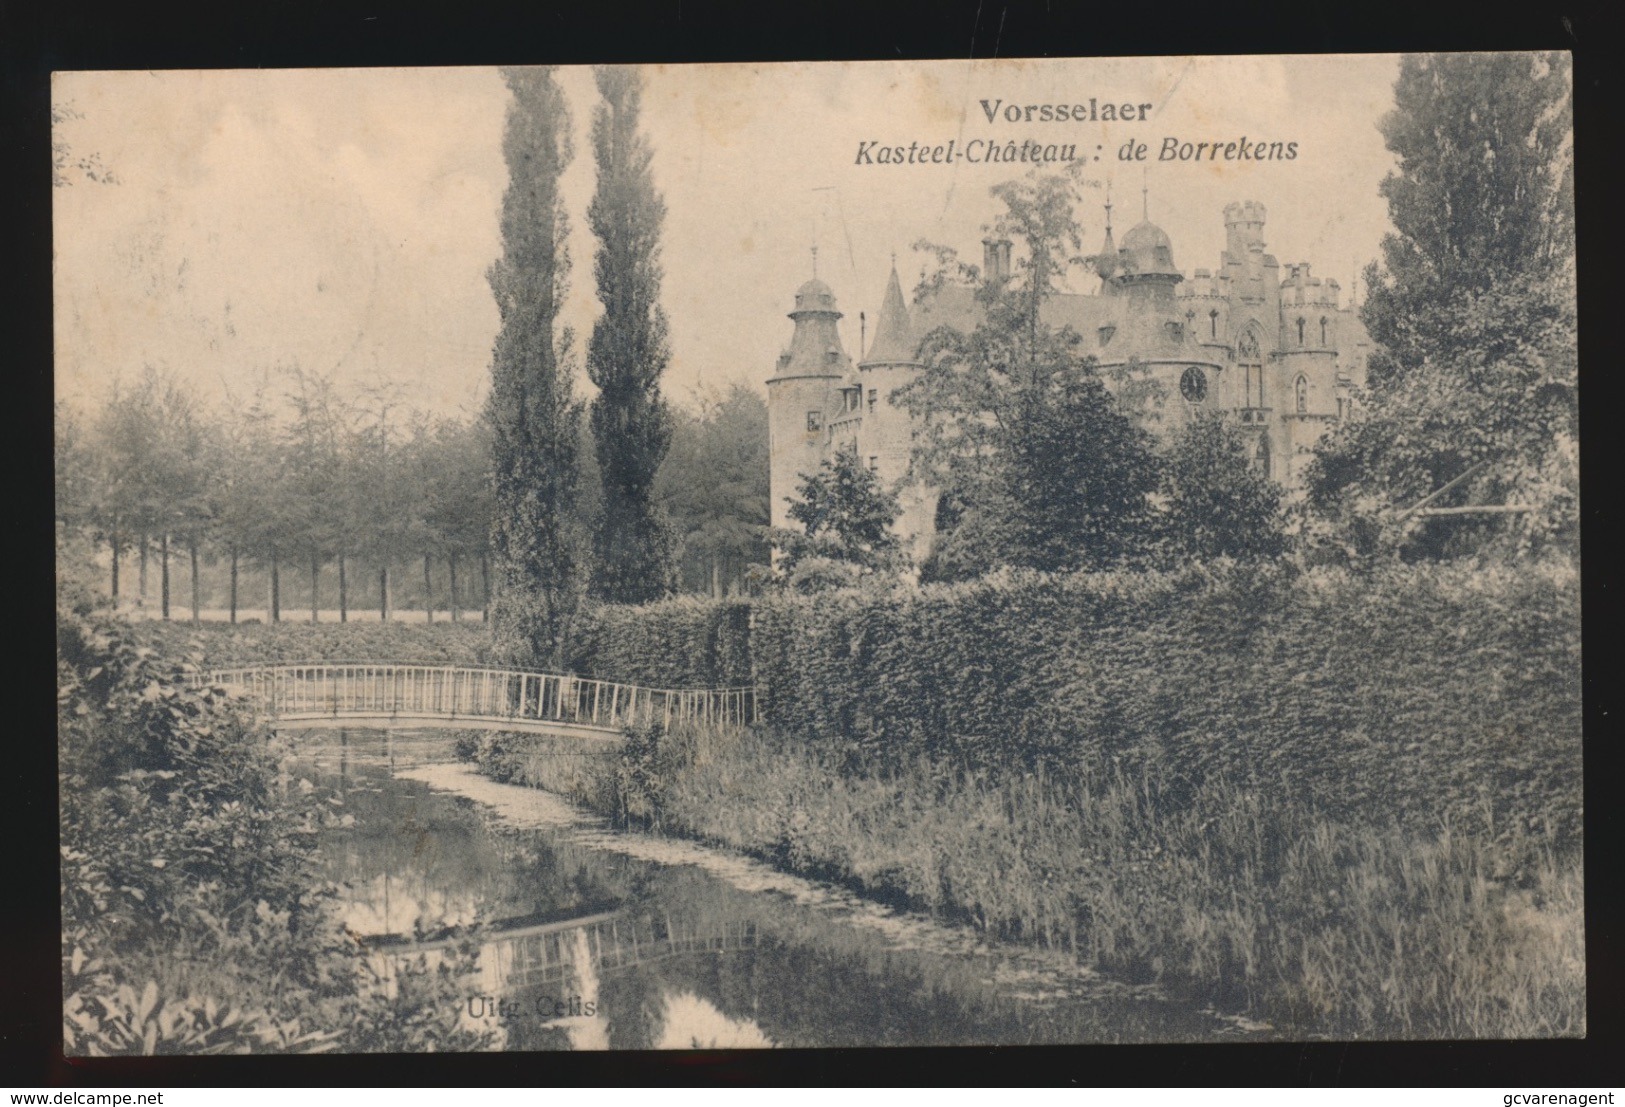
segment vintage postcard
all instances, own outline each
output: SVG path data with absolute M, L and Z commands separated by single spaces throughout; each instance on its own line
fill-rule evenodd
M 1586 1033 L 1582 857 L 1578 432 L 1570 57 L 1558 52 L 413 69 L 59 72 L 52 81 L 63 1050 L 73 1056 L 1578 1037 Z

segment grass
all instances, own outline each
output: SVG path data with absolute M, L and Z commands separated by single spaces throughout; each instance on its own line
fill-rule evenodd
M 1548 1037 L 1584 1034 L 1584 941 L 1581 861 L 1542 836 L 1493 841 L 1440 824 L 1434 834 L 1334 821 L 1279 790 L 1245 789 L 1222 783 L 1175 789 L 1153 769 L 1138 777 L 1056 778 L 1039 773 L 1003 779 L 947 771 L 923 761 L 891 774 L 843 771 L 834 759 L 763 730 L 733 735 L 673 735 L 637 779 L 629 779 L 626 756 L 575 753 L 564 743 L 530 739 L 487 740 L 481 763 L 496 776 L 568 794 L 601 811 L 643 820 L 980 927 L 992 936 L 1070 949 L 1091 964 L 1133 980 L 1158 980 L 1175 993 L 1270 1021 L 1294 1034 L 1360 1038 Z

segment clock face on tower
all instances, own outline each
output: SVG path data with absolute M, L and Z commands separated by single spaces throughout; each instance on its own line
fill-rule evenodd
M 1180 379 L 1180 391 L 1185 400 L 1191 403 L 1200 403 L 1205 399 L 1207 392 L 1207 383 L 1206 376 L 1200 368 L 1192 366 L 1186 369 Z

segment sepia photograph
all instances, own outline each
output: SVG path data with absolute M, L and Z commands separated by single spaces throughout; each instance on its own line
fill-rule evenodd
M 60 71 L 51 78 L 57 729 L 63 1055 L 85 1057 L 1584 1038 L 1587 1028 L 1572 56 L 1564 51 L 366 68 Z

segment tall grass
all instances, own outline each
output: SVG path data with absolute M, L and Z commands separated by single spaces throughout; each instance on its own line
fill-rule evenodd
M 657 788 L 629 803 L 625 753 L 585 757 L 553 742 L 518 739 L 497 758 L 509 779 L 564 792 L 609 814 L 632 815 L 805 872 L 842 879 L 876 895 L 969 922 L 992 935 L 1073 950 L 1087 962 L 1135 980 L 1155 980 L 1196 1000 L 1271 1020 L 1294 1033 L 1370 1038 L 1563 1036 L 1584 1034 L 1583 902 L 1580 857 L 1559 852 L 1546 835 L 1492 841 L 1440 823 L 1433 834 L 1335 821 L 1282 791 L 1211 782 L 1195 788 L 1171 785 L 1156 769 L 1060 779 L 1039 772 L 1005 777 L 950 771 L 924 760 L 889 772 L 854 772 L 837 757 L 763 731 L 728 736 L 683 734 L 653 758 Z

